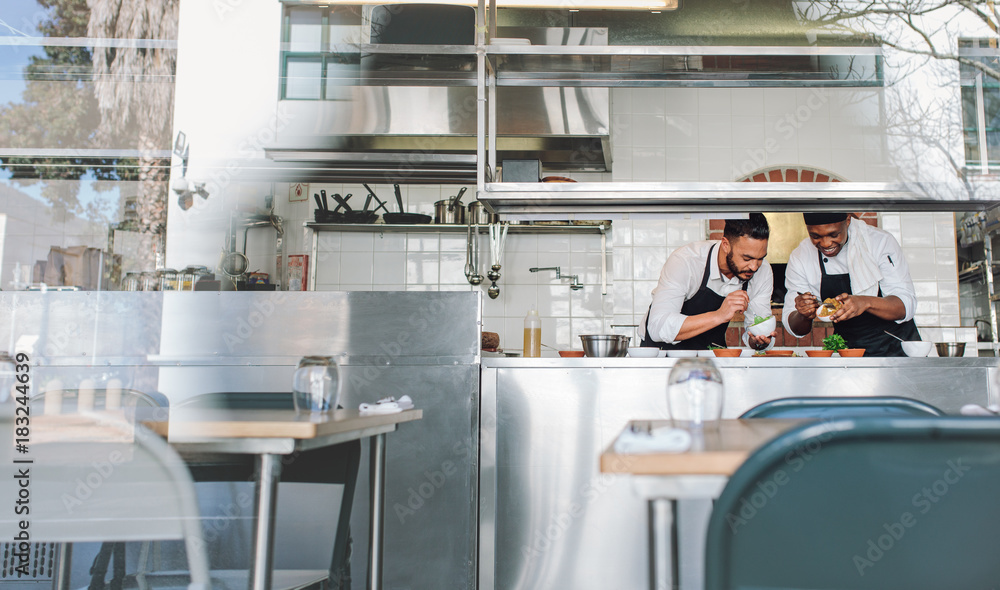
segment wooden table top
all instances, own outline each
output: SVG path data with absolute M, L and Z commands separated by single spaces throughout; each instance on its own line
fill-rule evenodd
M 140 419 L 142 426 L 173 443 L 191 440 L 255 438 L 309 439 L 418 420 L 422 419 L 422 409 L 412 409 L 393 414 L 363 415 L 357 410 L 341 410 L 315 416 L 298 414 L 293 410 L 250 409 L 234 410 L 174 410 L 169 413 L 169 420 Z M 133 421 L 125 417 L 123 411 L 99 411 L 86 414 L 43 415 L 32 418 L 32 443 L 61 442 L 131 442 L 134 436 Z
M 393 414 L 361 415 L 358 410 L 337 410 L 331 413 L 316 415 L 297 414 L 294 410 L 271 410 L 243 409 L 237 410 L 200 409 L 171 411 L 168 432 L 168 441 L 172 443 L 193 439 L 222 438 L 276 438 L 309 439 L 387 425 L 392 425 L 422 419 L 422 409 L 412 409 Z
M 607 473 L 625 473 L 639 475 L 732 475 L 751 453 L 779 435 L 809 420 L 755 418 L 751 419 L 722 419 L 716 427 L 706 427 L 703 431 L 701 449 L 677 453 L 649 453 L 619 454 L 614 451 L 614 443 L 601 454 L 600 461 L 601 471 Z M 634 425 L 640 429 L 672 426 L 669 420 L 638 420 L 629 422 L 626 432 Z M 696 434 L 693 448 L 699 447 Z

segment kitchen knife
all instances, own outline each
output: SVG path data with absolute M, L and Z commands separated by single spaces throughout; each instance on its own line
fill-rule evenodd
M 318 193 L 314 193 L 314 199 L 316 203 L 319 210 L 324 210 L 323 204 Z
M 325 190 L 321 190 L 320 192 L 322 199 L 323 209 L 328 211 L 329 210 L 328 205 L 327 194 L 326 196 Z

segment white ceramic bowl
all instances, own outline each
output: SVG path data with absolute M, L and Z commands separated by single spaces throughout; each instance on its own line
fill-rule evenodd
M 772 316 L 760 324 L 754 325 L 748 325 L 746 329 L 751 334 L 758 337 L 770 335 L 776 329 L 776 320 L 774 316 Z
M 630 347 L 628 350 L 628 356 L 635 358 L 654 358 L 658 356 L 660 349 L 656 347 Z
M 674 358 L 693 358 L 698 355 L 698 351 L 694 350 L 682 350 L 678 349 L 676 350 L 667 350 L 667 357 Z
M 663 358 L 667 357 L 667 351 L 662 349 L 658 351 L 658 353 L 657 357 L 659 358 Z
M 933 347 L 934 343 L 922 341 L 906 341 L 901 343 L 903 352 L 909 357 L 924 357 L 928 356 Z
M 716 356 L 713 350 L 709 350 L 708 349 L 704 350 L 701 350 L 697 351 L 697 356 L 700 357 L 704 357 L 715 358 Z

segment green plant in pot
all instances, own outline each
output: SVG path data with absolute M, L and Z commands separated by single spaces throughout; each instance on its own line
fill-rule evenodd
M 844 340 L 840 335 L 835 334 L 823 339 L 824 350 L 834 350 L 842 357 L 860 357 L 864 355 L 865 349 L 861 348 L 849 348 Z
M 823 339 L 823 348 L 820 350 L 806 350 L 806 355 L 810 357 L 830 357 L 837 351 L 846 348 L 846 343 L 843 338 L 839 335 L 834 334 Z
M 833 334 L 823 339 L 823 350 L 836 351 L 847 348 L 846 342 L 840 334 Z

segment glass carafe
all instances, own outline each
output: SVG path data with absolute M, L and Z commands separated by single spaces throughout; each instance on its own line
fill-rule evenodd
M 669 374 L 667 390 L 667 398 L 670 415 L 676 425 L 689 428 L 699 428 L 717 423 L 721 417 L 724 392 L 722 376 L 710 358 L 680 358 Z
M 306 356 L 301 359 L 293 377 L 293 400 L 296 411 L 300 413 L 322 413 L 336 409 L 338 404 L 341 390 L 341 381 L 339 373 L 339 365 L 335 357 L 323 356 Z

